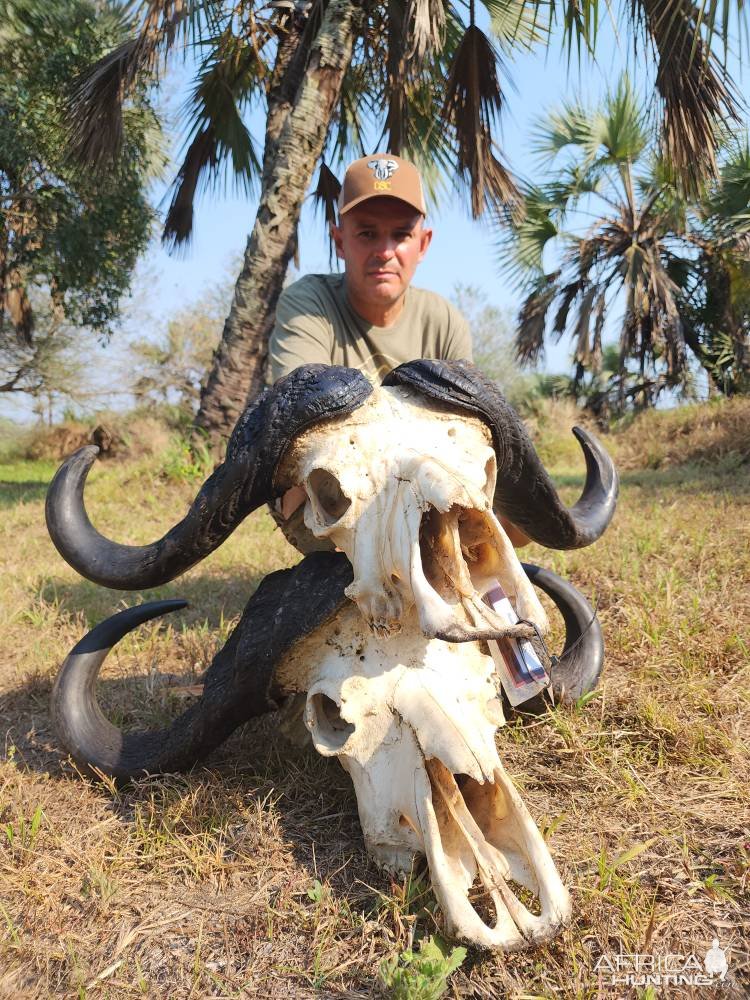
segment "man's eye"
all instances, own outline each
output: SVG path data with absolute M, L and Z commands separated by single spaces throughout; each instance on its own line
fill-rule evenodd
M 364 231 L 360 231 L 359 235 L 362 237 L 367 238 L 371 238 L 373 235 L 373 231 L 369 230 L 362 230 Z

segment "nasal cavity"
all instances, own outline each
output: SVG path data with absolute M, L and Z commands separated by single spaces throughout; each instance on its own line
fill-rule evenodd
M 491 504 L 493 503 L 497 477 L 497 460 L 494 454 L 485 462 L 485 479 L 484 492 Z
M 344 719 L 341 715 L 339 705 L 332 699 L 323 693 L 319 692 L 311 695 L 309 709 L 312 710 L 308 718 L 312 715 L 312 734 L 316 747 L 320 752 L 320 744 L 330 751 L 335 751 L 341 749 L 355 730 L 355 726 Z
M 313 469 L 308 478 L 308 484 L 309 490 L 315 499 L 322 515 L 328 525 L 332 525 L 339 520 L 351 505 L 351 501 L 344 493 L 335 475 L 327 470 L 323 469 Z

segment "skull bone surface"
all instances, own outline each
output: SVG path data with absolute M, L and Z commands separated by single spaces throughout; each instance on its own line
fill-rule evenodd
M 545 613 L 492 509 L 497 464 L 489 430 L 481 420 L 447 411 L 404 388 L 378 388 L 369 401 L 347 419 L 308 431 L 296 444 L 286 475 L 305 486 L 309 499 L 305 509 L 305 523 L 318 538 L 328 538 L 350 558 L 355 578 L 347 592 L 373 630 L 386 636 L 400 631 L 406 611 L 415 606 L 423 634 L 457 641 L 477 638 L 504 625 L 480 598 L 493 580 L 498 580 L 521 618 L 534 621 L 543 632 L 548 628 Z
M 402 388 L 379 388 L 365 405 L 347 418 L 307 432 L 298 439 L 282 473 L 287 481 L 305 484 L 308 495 L 304 521 L 317 537 L 328 538 L 350 558 L 354 580 L 346 592 L 354 603 L 339 615 L 322 651 L 302 641 L 277 678 L 283 690 L 305 692 L 304 722 L 319 753 L 337 758 L 353 779 L 364 837 L 371 856 L 388 870 L 409 870 L 415 852 L 427 855 L 434 889 L 452 933 L 478 946 L 511 949 L 551 937 L 570 915 L 570 901 L 544 841 L 501 764 L 494 737 L 504 720 L 492 659 L 483 640 L 506 626 L 481 599 L 493 581 L 498 580 L 521 616 L 544 630 L 547 619 L 506 535 L 492 511 L 496 466 L 490 434 L 481 420 L 445 411 Z

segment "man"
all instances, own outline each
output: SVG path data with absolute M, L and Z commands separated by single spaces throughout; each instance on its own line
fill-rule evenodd
M 413 165 L 391 154 L 377 154 L 355 161 L 346 172 L 339 200 L 339 221 L 331 228 L 338 258 L 344 261 L 345 274 L 307 275 L 282 292 L 269 345 L 269 380 L 271 384 L 300 365 L 317 362 L 358 368 L 377 383 L 401 363 L 419 358 L 472 359 L 471 338 L 465 318 L 448 302 L 434 292 L 409 287 L 417 267 L 429 248 L 433 231 L 425 223 L 426 211 L 420 175 Z
M 413 165 L 394 155 L 381 153 L 359 159 L 347 168 L 338 204 L 338 224 L 331 227 L 338 258 L 344 261 L 344 274 L 307 275 L 282 291 L 277 308 L 275 326 L 270 338 L 268 378 L 270 385 L 303 364 L 324 363 L 357 368 L 378 384 L 397 365 L 418 358 L 473 359 L 468 323 L 454 307 L 437 293 L 411 287 L 411 281 L 430 244 L 433 232 L 426 224 L 426 210 L 420 174 Z M 304 489 L 295 486 L 278 503 L 272 514 L 291 543 L 305 553 L 331 545 L 314 538 L 303 524 Z

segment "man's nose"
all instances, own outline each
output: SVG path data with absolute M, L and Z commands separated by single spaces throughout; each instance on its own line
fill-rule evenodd
M 396 241 L 389 237 L 383 239 L 375 248 L 375 254 L 379 259 L 388 260 L 394 256 L 396 247 Z

